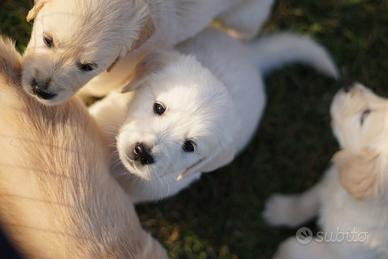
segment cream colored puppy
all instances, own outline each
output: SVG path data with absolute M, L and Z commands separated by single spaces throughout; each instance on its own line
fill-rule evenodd
M 289 34 L 283 34 L 266 37 L 248 47 L 218 31 L 209 29 L 191 40 L 179 46 L 176 51 L 156 52 L 149 56 L 140 66 L 143 72 L 127 88 L 138 90 L 125 94 L 113 93 L 92 107 L 91 112 L 110 137 L 112 144 L 117 140 L 117 151 L 120 162 L 114 170 L 116 174 L 123 175 L 120 179 L 125 188 L 137 202 L 161 199 L 175 194 L 200 177 L 202 173 L 213 171 L 228 164 L 246 145 L 254 133 L 263 112 L 266 100 L 262 78 L 262 72 L 266 72 L 282 64 L 294 61 L 299 61 L 310 64 L 333 77 L 337 76 L 336 69 L 327 53 L 318 45 L 309 39 Z
M 319 239 L 314 239 L 308 244 L 299 244 L 295 238 L 291 238 L 282 243 L 274 258 L 281 259 L 319 258 L 326 259 L 383 259 L 388 258 L 388 208 L 387 203 L 388 163 L 388 100 L 377 96 L 370 90 L 359 84 L 355 84 L 354 86 L 338 93 L 333 102 L 331 110 L 333 131 L 341 146 L 341 150 L 334 157 L 333 161 L 334 165 L 327 171 L 323 180 L 303 194 L 290 196 L 276 195 L 268 201 L 264 215 L 265 219 L 272 225 L 297 226 L 318 215 L 323 232 Z M 347 238 L 344 240 L 334 240 L 335 236 L 344 232 L 340 238 Z
M 10 41 L 0 38 L 0 148 L 1 152 L 0 161 L 0 223 L 20 250 L 25 258 L 107 258 L 158 259 L 167 258 L 165 251 L 151 236 L 142 229 L 133 206 L 128 197 L 109 173 L 109 155 L 106 149 L 106 144 L 98 127 L 85 108 L 78 100 L 72 99 L 66 104 L 55 107 L 46 107 L 29 96 L 21 89 L 20 76 L 21 69 L 20 58 Z
M 258 16 L 262 17 L 259 8 L 263 5 L 263 12 L 268 13 L 273 0 L 174 0 L 168 1 L 152 0 L 148 1 L 136 0 L 36 0 L 34 8 L 29 12 L 27 20 L 35 20 L 30 41 L 26 50 L 23 73 L 23 85 L 25 90 L 43 103 L 51 105 L 64 102 L 77 92 L 81 87 L 98 75 L 106 71 L 112 71 L 95 78 L 86 88 L 94 95 L 104 95 L 112 89 L 120 87 L 131 78 L 130 67 L 134 67 L 150 50 L 170 47 L 193 36 L 202 30 L 218 15 L 222 14 L 227 27 L 229 21 L 235 28 L 242 19 L 232 20 L 233 13 L 226 13 L 230 8 L 245 9 L 236 13 L 237 16 L 246 14 L 247 4 L 251 12 L 256 9 Z M 244 24 L 249 30 L 248 34 L 259 26 L 260 19 L 244 19 Z M 254 1 L 254 5 L 249 2 Z

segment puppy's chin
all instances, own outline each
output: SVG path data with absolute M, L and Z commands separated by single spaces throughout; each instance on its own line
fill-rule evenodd
M 339 114 L 342 113 L 343 109 L 345 109 L 345 103 L 346 93 L 342 90 L 340 90 L 335 96 L 331 104 L 330 111 L 332 119 L 334 120 L 339 117 Z
M 120 159 L 122 163 L 126 169 L 128 174 L 135 176 L 139 178 L 144 181 L 151 181 L 155 179 L 157 179 L 156 178 L 151 171 L 150 169 L 149 171 L 149 166 L 144 166 L 143 170 L 142 170 L 139 168 L 137 168 L 134 162 L 129 160 L 128 158 L 124 157 L 120 154 Z M 148 172 L 146 171 L 148 168 Z
M 62 96 L 58 95 L 52 99 L 46 100 L 42 98 L 41 98 L 32 92 L 31 90 L 24 88 L 25 91 L 36 100 L 40 103 L 47 106 L 54 106 L 63 104 L 69 99 L 67 98 L 62 98 L 60 97 Z
M 343 142 L 342 144 L 343 139 L 342 137 L 344 120 L 343 116 L 344 112 L 346 109 L 346 97 L 347 97 L 346 93 L 342 90 L 341 89 L 335 96 L 331 104 L 330 110 L 331 118 L 331 125 L 332 131 L 335 137 L 342 147 L 343 147 Z
M 32 97 L 37 101 L 42 104 L 48 106 L 54 106 L 63 104 L 68 100 L 71 98 L 72 94 L 66 94 L 65 92 L 61 92 L 51 99 L 44 99 L 38 96 L 34 93 L 33 92 L 30 86 L 24 86 L 23 84 L 23 89 L 26 93 Z

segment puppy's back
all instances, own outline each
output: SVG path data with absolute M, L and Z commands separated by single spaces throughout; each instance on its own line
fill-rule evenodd
M 95 158 L 101 170 L 105 167 L 104 163 L 103 150 L 96 144 L 89 144 L 100 139 L 93 128 L 88 126 L 89 120 L 82 111 L 82 107 L 73 100 L 67 104 L 56 108 L 44 107 L 24 94 L 19 86 L 20 58 L 8 39 L 0 39 L 0 137 L 0 148 L 1 152 L 0 161 L 0 214 L 2 223 L 12 238 L 29 257 L 41 256 L 64 255 L 66 251 L 53 242 L 47 242 L 47 240 L 57 240 L 66 244 L 66 238 L 59 233 L 74 231 L 57 223 L 65 221 L 66 211 L 57 201 L 61 199 L 64 206 L 71 205 L 70 199 L 61 196 L 69 190 L 65 187 L 67 179 L 72 176 L 70 170 L 80 170 L 94 164 L 92 160 L 84 155 L 88 153 Z M 85 161 L 75 161 L 77 157 Z M 92 150 L 85 149 L 88 145 Z M 86 138 L 90 138 L 88 144 Z
M 109 174 L 108 165 L 109 157 L 105 149 L 105 145 L 97 126 L 81 103 L 74 99 L 63 105 L 52 107 L 42 105 L 25 94 L 19 85 L 20 63 L 20 56 L 8 40 L 0 39 L 0 46 L 0 177 L 0 221 L 22 252 L 29 257 L 71 258 L 98 257 L 123 258 L 166 258 L 165 252 L 149 235 L 142 230 L 133 207 L 128 198 Z

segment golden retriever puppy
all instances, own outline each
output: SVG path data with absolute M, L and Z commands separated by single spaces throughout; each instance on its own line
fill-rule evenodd
M 108 163 L 109 159 L 104 141 L 97 126 L 84 107 L 78 100 L 72 99 L 66 104 L 55 107 L 47 107 L 38 102 L 23 91 L 20 84 L 20 75 L 21 71 L 20 58 L 10 41 L 6 39 L 0 39 L 0 147 L 1 151 L 0 162 L 0 222 L 25 257 L 30 258 L 167 258 L 165 250 L 142 229 L 132 204 L 126 195 L 109 173 Z
M 281 259 L 320 258 L 325 259 L 383 259 L 388 258 L 388 222 L 387 189 L 388 155 L 387 151 L 388 141 L 388 100 L 377 96 L 370 90 L 358 83 L 338 93 L 334 99 L 331 109 L 333 131 L 341 146 L 341 150 L 334 157 L 333 161 L 334 165 L 327 171 L 322 181 L 303 194 L 286 196 L 276 195 L 268 200 L 264 214 L 265 219 L 272 225 L 297 226 L 318 215 L 321 229 L 314 238 L 311 232 L 298 242 L 296 238 L 290 238 L 281 245 L 274 258 Z
M 97 78 L 86 87 L 93 90 L 95 85 L 104 85 L 103 89 L 96 89 L 95 94 L 105 93 L 111 89 L 119 87 L 131 78 L 129 66 L 133 66 L 151 50 L 170 47 L 197 34 L 209 24 L 212 19 L 233 7 L 238 8 L 239 4 L 245 6 L 247 0 L 177 0 L 167 1 L 153 0 L 149 1 L 135 0 L 36 0 L 35 5 L 28 15 L 27 20 L 35 20 L 30 41 L 26 50 L 23 73 L 23 85 L 25 90 L 44 104 L 58 104 L 67 100 L 92 79 L 103 72 L 115 69 L 112 74 L 106 73 L 103 78 Z M 269 0 L 253 0 L 259 3 L 255 8 L 260 8 L 262 1 L 266 11 Z M 225 14 L 225 20 L 231 19 L 234 13 Z M 241 11 L 237 16 L 247 14 Z M 121 62 L 117 63 L 120 58 L 124 58 Z M 127 73 L 122 73 L 124 67 Z
M 264 109 L 266 101 L 263 79 L 264 74 L 274 68 L 286 63 L 298 61 L 309 64 L 331 76 L 337 76 L 337 69 L 324 49 L 310 39 L 290 34 L 281 34 L 265 37 L 250 46 L 246 46 L 222 33 L 210 29 L 203 32 L 196 37 L 180 45 L 173 51 L 156 52 L 148 56 L 141 65 L 143 73 L 139 73 L 128 88 L 138 90 L 125 94 L 113 93 L 91 107 L 91 112 L 109 135 L 112 144 L 117 139 L 117 150 L 121 163 L 113 170 L 120 176 L 120 181 L 136 202 L 162 199 L 174 195 L 199 178 L 203 172 L 211 172 L 230 163 L 239 152 L 246 146 L 256 129 Z

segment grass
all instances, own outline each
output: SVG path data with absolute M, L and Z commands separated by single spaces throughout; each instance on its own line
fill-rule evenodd
M 292 66 L 272 74 L 267 80 L 268 103 L 267 110 L 256 136 L 244 153 L 231 165 L 214 173 L 204 176 L 202 180 L 176 197 L 156 204 L 142 205 L 137 208 L 142 222 L 167 248 L 172 258 L 250 258 L 254 259 L 269 258 L 282 240 L 294 234 L 295 230 L 271 228 L 264 223 L 261 217 L 264 201 L 274 192 L 293 193 L 303 191 L 317 181 L 322 175 L 337 147 L 330 128 L 329 105 L 334 94 L 345 82 L 334 82 L 303 66 Z M 388 48 L 388 1 L 340 0 L 313 1 L 308 0 L 290 0 L 277 2 L 272 16 L 265 29 L 266 32 L 285 30 L 310 35 L 326 46 L 330 50 L 340 69 L 346 82 L 357 81 L 363 82 L 381 94 L 388 96 L 387 78 L 388 62 L 386 55 Z M 4 0 L 0 4 L 0 31 L 17 40 L 17 45 L 20 50 L 24 49 L 29 37 L 30 26 L 24 20 L 29 5 L 27 0 L 20 1 Z

